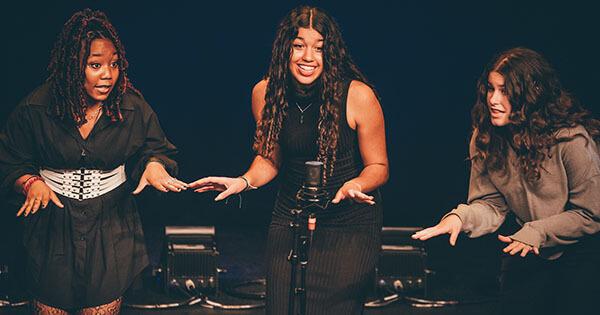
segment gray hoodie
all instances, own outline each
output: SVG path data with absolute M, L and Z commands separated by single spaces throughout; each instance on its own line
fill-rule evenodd
M 508 211 L 514 212 L 522 228 L 510 237 L 514 240 L 542 249 L 542 256 L 549 259 L 558 258 L 562 253 L 562 246 L 575 243 L 584 236 L 594 234 L 600 231 L 600 159 L 597 145 L 582 126 L 560 129 L 556 134 L 557 139 L 571 139 L 557 144 L 550 149 L 550 158 L 543 161 L 539 180 L 532 182 L 526 180 L 514 150 L 508 149 L 507 170 L 485 172 L 482 159 L 474 159 L 471 168 L 469 191 L 467 204 L 461 204 L 446 215 L 457 214 L 463 223 L 462 230 L 470 237 L 476 237 L 496 231 L 504 221 Z M 470 144 L 470 154 L 472 158 L 475 150 L 474 134 Z

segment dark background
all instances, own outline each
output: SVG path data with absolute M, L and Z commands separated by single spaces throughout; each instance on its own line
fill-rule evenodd
M 322 7 L 337 19 L 353 58 L 378 90 L 385 115 L 391 180 L 383 187 L 385 225 L 409 226 L 434 224 L 446 212 L 466 199 L 468 179 L 467 147 L 470 129 L 470 109 L 475 99 L 475 83 L 485 65 L 494 54 L 515 46 L 525 46 L 541 52 L 558 69 L 565 87 L 597 114 L 600 110 L 600 98 L 596 91 L 598 87 L 599 22 L 592 4 L 586 2 L 464 1 L 320 1 L 304 2 Z M 24 1 L 16 6 L 3 4 L 0 32 L 2 47 L 2 85 L 0 96 L 0 120 L 2 124 L 19 100 L 44 81 L 51 47 L 63 24 L 74 11 L 87 7 L 104 10 L 119 32 L 130 62 L 130 78 L 157 112 L 167 136 L 179 148 L 180 178 L 187 182 L 209 175 L 237 176 L 245 171 L 253 157 L 251 147 L 254 125 L 250 110 L 250 95 L 253 85 L 260 80 L 267 68 L 276 27 L 282 17 L 300 2 L 290 1 L 246 2 L 218 1 L 163 1 L 155 3 L 146 1 L 40 2 Z M 240 209 L 236 197 L 227 204 L 211 202 L 214 194 L 198 195 L 188 192 L 177 195 L 157 196 L 148 189 L 142 197 L 140 210 L 144 221 L 157 223 L 154 227 L 167 224 L 210 225 L 264 229 L 268 225 L 277 182 L 245 195 Z M 487 241 L 471 241 L 471 249 L 484 248 Z M 5 209 L 3 218 L 13 218 L 14 209 Z

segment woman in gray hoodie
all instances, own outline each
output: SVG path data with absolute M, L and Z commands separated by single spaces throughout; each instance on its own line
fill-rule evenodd
M 454 245 L 461 230 L 471 238 L 494 232 L 501 226 L 509 212 L 513 212 L 519 227 L 511 236 L 498 235 L 498 239 L 506 245 L 503 250 L 501 277 L 501 314 L 597 314 L 598 310 L 593 309 L 595 289 L 600 281 L 600 174 L 600 159 L 597 145 L 600 135 L 600 121 L 595 119 L 562 87 L 555 71 L 539 53 L 525 48 L 514 48 L 500 54 L 485 69 L 478 83 L 478 98 L 472 111 L 473 131 L 470 146 L 471 173 L 468 200 L 444 216 L 439 224 L 414 234 L 413 238 L 424 240 L 443 234 L 450 234 L 450 244 Z

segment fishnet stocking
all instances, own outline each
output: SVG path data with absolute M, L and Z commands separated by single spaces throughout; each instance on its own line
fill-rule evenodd
M 68 315 L 69 313 L 61 309 L 52 307 L 44 304 L 36 300 L 33 300 L 31 304 L 32 314 L 37 315 Z
M 109 303 L 98 306 L 83 309 L 77 312 L 78 315 L 119 315 L 120 309 L 122 302 L 122 298 L 119 298 Z
M 122 298 L 118 298 L 112 302 L 98 306 L 86 308 L 82 309 L 77 312 L 77 315 L 119 315 L 120 309 L 122 302 Z M 64 310 L 46 305 L 34 299 L 31 304 L 32 314 L 37 315 L 69 315 L 69 312 Z

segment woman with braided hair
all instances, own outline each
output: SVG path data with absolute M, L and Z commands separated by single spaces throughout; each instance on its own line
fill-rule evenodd
M 461 230 L 472 238 L 497 231 L 509 214 L 517 220 L 509 220 L 510 235 L 498 235 L 498 240 L 504 244 L 501 273 L 501 314 L 598 314 L 597 291 L 600 278 L 600 158 L 597 143 L 600 139 L 600 121 L 595 119 L 561 86 L 557 73 L 539 53 L 526 48 L 513 48 L 494 57 L 482 74 L 477 85 L 477 101 L 472 110 L 473 132 L 470 144 L 471 174 L 467 204 L 462 204 L 444 216 L 439 224 L 415 233 L 412 238 L 424 240 L 443 234 L 450 234 L 450 244 L 454 246 Z
M 252 110 L 257 123 L 254 147 L 256 156 L 247 172 L 238 178 L 220 177 L 207 177 L 190 184 L 197 192 L 216 190 L 221 192 L 214 200 L 221 200 L 233 194 L 265 185 L 279 174 L 281 183 L 272 215 L 267 247 L 267 314 L 286 314 L 288 310 L 288 297 L 290 281 L 290 265 L 287 258 L 293 243 L 293 232 L 289 226 L 293 216 L 290 212 L 296 205 L 295 194 L 302 187 L 305 161 L 318 160 L 324 164 L 323 183 L 332 198 L 329 208 L 317 214 L 318 224 L 309 253 L 306 284 L 307 314 L 361 314 L 368 286 L 372 283 L 379 249 L 379 235 L 382 223 L 381 197 L 377 189 L 387 181 L 388 169 L 383 114 L 377 96 L 349 55 L 336 22 L 322 10 L 314 7 L 301 6 L 292 10 L 279 25 L 273 45 L 271 62 L 267 74 L 252 90 Z
M 23 217 L 24 240 L 27 256 L 27 284 L 33 299 L 31 306 L 34 314 L 119 314 L 122 295 L 134 278 L 148 263 L 141 224 L 133 196 L 149 185 L 163 192 L 185 190 L 187 185 L 170 176 L 176 171 L 176 163 L 171 158 L 177 150 L 166 138 L 155 114 L 139 92 L 132 85 L 127 75 L 128 64 L 123 46 L 113 26 L 103 12 L 86 9 L 75 13 L 65 24 L 52 50 L 47 81 L 27 96 L 11 114 L 0 136 L 0 189 L 18 209 L 17 216 Z

